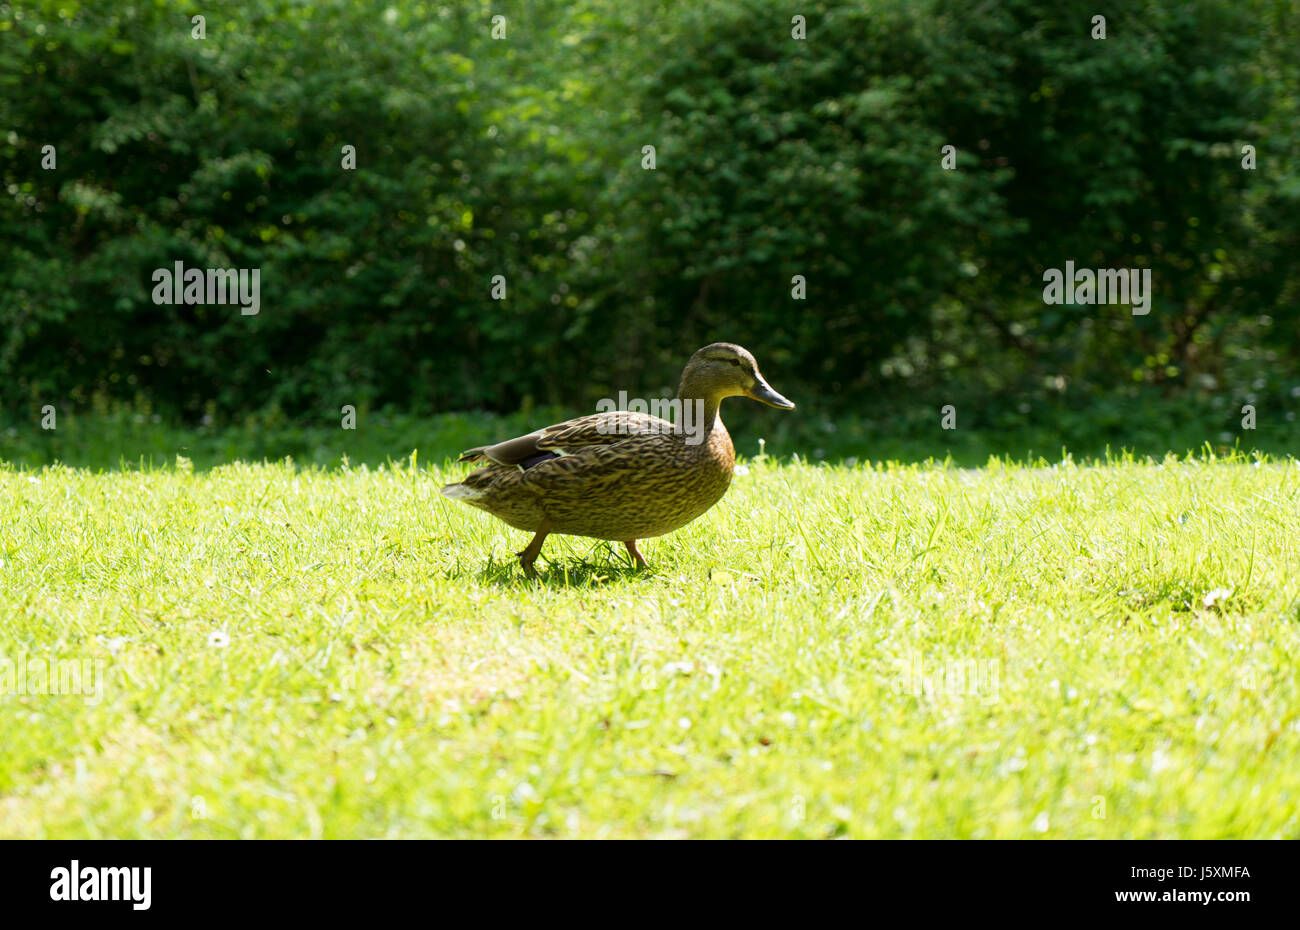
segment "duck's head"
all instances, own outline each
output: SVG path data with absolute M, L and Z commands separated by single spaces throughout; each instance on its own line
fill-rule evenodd
M 795 409 L 795 404 L 775 391 L 764 379 L 752 354 L 741 346 L 731 343 L 717 342 L 699 349 L 688 362 L 683 372 L 679 397 L 704 398 L 717 401 L 730 396 L 744 396 L 779 409 Z

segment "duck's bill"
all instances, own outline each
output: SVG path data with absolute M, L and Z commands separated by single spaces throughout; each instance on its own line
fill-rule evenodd
M 747 397 L 779 409 L 795 409 L 795 404 L 775 391 L 764 381 L 759 379 L 754 386 L 745 392 Z

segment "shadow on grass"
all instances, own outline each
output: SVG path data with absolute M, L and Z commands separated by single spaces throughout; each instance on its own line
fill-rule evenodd
M 504 560 L 489 556 L 488 563 L 477 575 L 477 581 L 507 588 L 527 587 L 540 584 L 546 587 L 597 587 L 616 582 L 627 582 L 650 577 L 655 573 L 654 567 L 640 568 L 628 558 L 621 558 L 612 545 L 596 546 L 588 557 L 563 557 L 549 560 L 543 552 L 535 566 L 537 578 L 530 578 L 524 572 L 517 557 Z

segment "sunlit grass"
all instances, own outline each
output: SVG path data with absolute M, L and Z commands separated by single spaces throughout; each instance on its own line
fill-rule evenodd
M 1300 645 L 1300 465 L 1240 458 L 1101 464 L 835 467 L 752 459 L 719 506 L 678 533 L 641 544 L 652 570 L 633 572 L 619 546 L 551 536 L 530 583 L 511 559 L 528 537 L 436 493 L 466 470 L 453 464 L 305 469 L 288 463 L 96 473 L 60 467 L 0 470 L 0 654 L 10 660 L 103 658 L 103 699 L 34 693 L 0 696 L 0 837 L 761 836 L 826 837 L 1300 837 L 1300 693 L 1294 672 Z

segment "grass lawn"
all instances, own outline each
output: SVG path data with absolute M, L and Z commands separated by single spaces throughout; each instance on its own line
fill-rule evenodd
M 1300 837 L 1300 463 L 1238 457 L 1096 464 L 848 467 L 749 459 L 722 503 L 683 531 L 641 545 L 653 569 L 634 573 L 619 546 L 559 536 L 548 539 L 534 584 L 511 561 L 529 537 L 436 493 L 467 470 L 450 464 L 305 468 L 288 463 L 114 471 L 0 466 L 0 672 L 11 682 L 0 706 L 0 837 Z M 45 694 L 34 670 L 84 660 L 102 671 L 95 694 Z

